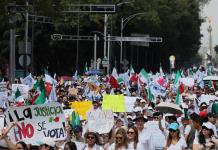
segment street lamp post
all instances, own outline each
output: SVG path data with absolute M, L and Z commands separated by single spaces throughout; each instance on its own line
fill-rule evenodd
M 123 35 L 123 31 L 128 22 L 134 18 L 139 15 L 146 14 L 145 12 L 140 12 L 142 13 L 136 13 L 129 16 L 124 19 L 125 18 L 121 18 L 121 35 L 120 33 L 121 37 L 120 54 L 120 65 L 122 62 L 123 57 L 122 59 L 123 51 L 123 40 L 122 42 Z

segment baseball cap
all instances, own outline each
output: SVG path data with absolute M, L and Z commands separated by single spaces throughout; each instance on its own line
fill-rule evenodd
M 178 130 L 179 126 L 178 123 L 171 123 L 169 129 Z

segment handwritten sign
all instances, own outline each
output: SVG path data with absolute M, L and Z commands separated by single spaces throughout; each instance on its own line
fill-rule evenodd
M 58 140 L 62 140 L 66 138 L 66 134 L 64 128 L 66 124 L 65 119 L 65 118 L 62 106 L 58 103 L 48 103 L 50 104 L 36 105 L 28 106 L 13 108 L 9 108 L 8 112 L 6 114 L 6 121 L 9 125 L 13 122 L 17 122 L 19 124 L 12 129 L 14 134 L 15 135 L 11 137 L 13 142 L 23 141 L 28 144 L 36 144 L 42 139 L 45 137 L 53 138 L 55 141 Z
M 124 96 L 122 95 L 103 95 L 103 101 L 102 106 L 103 110 L 112 110 L 114 112 L 123 112 L 127 111 L 125 109 Z
M 0 82 L 0 99 L 7 99 L 8 95 L 7 84 L 6 82 Z
M 71 106 L 74 110 L 76 112 L 81 116 L 82 116 L 83 121 L 84 120 L 88 120 L 87 119 L 86 113 L 90 110 L 92 106 L 92 102 L 90 101 L 83 101 L 81 102 L 73 102 L 72 101 Z
M 126 112 L 132 112 L 134 108 L 134 104 L 135 104 L 137 98 L 140 98 L 138 97 L 133 97 L 125 96 L 124 98 L 125 102 Z
M 22 97 L 25 98 L 29 97 L 28 96 L 29 86 L 28 85 L 20 84 L 12 84 L 12 94 L 13 98 L 16 92 L 18 88 L 20 92 Z
M 98 110 L 96 111 L 91 111 L 87 113 L 88 125 L 88 130 L 90 131 L 94 131 L 99 133 L 100 134 L 109 133 L 112 128 L 114 124 L 114 120 L 113 113 L 111 110 Z

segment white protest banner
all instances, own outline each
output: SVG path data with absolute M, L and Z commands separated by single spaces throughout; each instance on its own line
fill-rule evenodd
M 112 128 L 114 124 L 114 119 L 113 112 L 110 110 L 98 110 L 96 111 L 91 111 L 87 113 L 88 125 L 88 130 L 90 131 L 94 131 L 99 133 L 100 134 L 109 133 Z
M 44 140 L 42 139 L 46 137 L 52 138 L 56 141 L 58 140 L 62 140 L 66 138 L 66 134 L 64 129 L 66 124 L 65 119 L 64 112 L 62 107 L 61 104 L 53 102 L 48 104 L 38 105 L 25 106 L 23 107 L 9 108 L 6 114 L 6 121 L 9 125 L 13 122 L 17 122 L 17 126 L 16 126 L 12 129 L 12 133 L 15 135 L 11 137 L 13 142 L 23 141 L 27 144 L 38 144 L 40 140 Z
M 195 86 L 194 85 L 194 78 L 181 78 L 180 81 L 181 82 L 186 86 L 191 87 Z
M 125 105 L 126 109 L 126 112 L 132 112 L 134 108 L 134 104 L 136 101 L 136 99 L 140 98 L 138 97 L 134 97 L 124 96 Z
M 6 82 L 0 82 L 0 99 L 7 99 L 8 95 L 7 84 Z
M 66 120 L 67 119 L 71 116 L 73 111 L 75 110 L 71 109 L 65 109 L 64 112 Z
M 209 105 L 209 102 L 212 101 L 216 100 L 218 98 L 214 95 L 206 95 L 202 94 L 200 98 L 200 104 L 204 102 L 208 105 Z
M 28 85 L 20 84 L 12 84 L 12 94 L 13 98 L 16 92 L 18 88 L 20 92 L 22 97 L 25 98 L 27 98 L 28 97 L 29 87 Z

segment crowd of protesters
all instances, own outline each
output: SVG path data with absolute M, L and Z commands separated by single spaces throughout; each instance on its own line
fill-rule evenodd
M 131 82 L 128 86 L 123 82 L 121 83 L 115 88 L 110 84 L 107 76 L 89 76 L 85 75 L 81 77 L 76 77 L 71 81 L 66 82 L 61 80 L 56 84 L 57 101 L 62 104 L 64 109 L 70 109 L 70 102 L 89 100 L 92 100 L 92 110 L 97 111 L 102 109 L 102 99 L 104 94 L 121 94 L 131 96 L 137 96 L 132 112 L 114 113 L 114 125 L 109 133 L 100 134 L 87 129 L 87 122 L 81 118 L 82 121 L 80 125 L 73 127 L 70 122 L 66 128 L 67 138 L 62 141 L 55 141 L 50 138 L 43 139 L 42 142 L 37 145 L 28 145 L 21 141 L 17 143 L 13 143 L 10 139 L 8 135 L 16 123 L 9 127 L 4 121 L 1 120 L 0 149 L 23 150 L 75 150 L 183 150 L 187 149 L 200 150 L 214 150 L 218 149 L 218 92 L 215 86 L 209 86 L 209 83 L 205 82 L 203 86 L 199 86 L 196 79 L 193 87 L 185 87 L 183 94 L 181 94 L 181 101 L 179 105 L 184 112 L 182 115 L 159 112 L 156 107 L 159 103 L 164 102 L 176 103 L 176 92 L 173 91 L 171 86 L 175 79 L 164 76 L 168 80 L 166 88 L 166 96 L 156 95 L 152 101 L 149 97 L 146 83 L 139 83 L 136 81 Z M 34 96 L 34 89 L 29 91 L 29 97 L 25 99 L 24 105 L 27 104 L 31 104 Z M 206 102 L 201 100 L 202 95 L 212 95 L 216 98 L 207 100 Z M 155 133 L 150 130 L 149 123 L 158 127 Z M 1 107 L 0 110 L 0 118 L 4 118 L 5 108 Z M 70 94 L 69 88 L 73 88 L 77 89 L 77 93 L 74 95 Z M 15 107 L 19 104 L 10 101 L 10 107 Z M 97 80 L 98 84 L 95 82 L 92 80 Z M 87 81 L 91 78 L 92 82 Z M 92 91 L 90 86 L 95 89 Z M 37 79 L 43 78 L 42 76 Z

